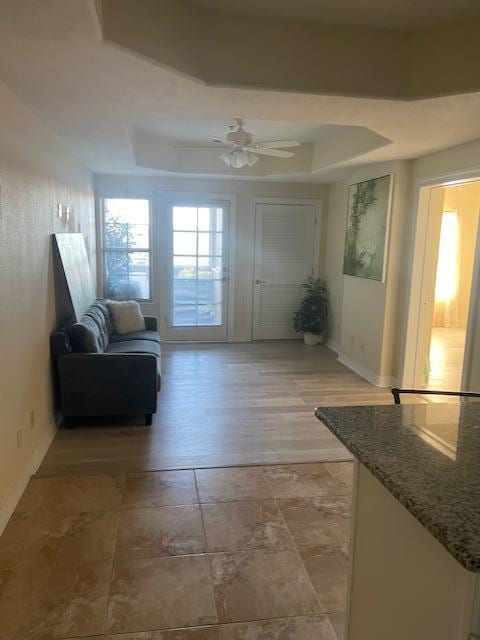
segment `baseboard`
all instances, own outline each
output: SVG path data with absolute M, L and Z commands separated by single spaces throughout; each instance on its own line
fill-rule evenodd
M 35 474 L 44 458 L 57 431 L 59 422 L 58 416 L 55 416 L 51 423 L 49 428 L 39 444 L 34 451 L 31 457 L 20 476 L 15 483 L 0 511 L 0 535 L 1 535 L 15 510 L 25 490 L 31 477 Z
M 350 358 L 344 354 L 338 352 L 338 361 L 377 387 L 387 388 L 395 386 L 396 382 L 395 378 L 391 376 L 381 376 L 366 367 L 360 363 Z
M 340 352 L 339 344 L 335 341 L 331 340 L 327 340 L 325 343 L 325 346 L 332 351 L 337 354 L 341 353 Z

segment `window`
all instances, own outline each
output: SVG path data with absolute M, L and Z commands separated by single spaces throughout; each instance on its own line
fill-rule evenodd
M 102 223 L 104 284 L 104 295 L 109 298 L 116 298 L 146 300 L 151 299 L 151 258 L 150 235 L 150 209 L 148 200 L 140 199 L 115 199 L 103 199 L 103 219 Z

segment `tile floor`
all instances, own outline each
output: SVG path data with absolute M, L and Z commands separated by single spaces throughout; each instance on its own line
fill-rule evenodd
M 265 466 L 32 479 L 0 542 L 0 638 L 7 640 L 53 640 L 70 638 L 118 640 L 326 640 L 341 639 L 345 604 L 352 463 L 336 463 Z

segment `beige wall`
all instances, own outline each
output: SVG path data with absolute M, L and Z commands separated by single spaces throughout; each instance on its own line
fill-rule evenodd
M 55 303 L 53 285 L 50 234 L 57 231 L 76 230 L 86 234 L 92 266 L 95 251 L 94 208 L 90 173 L 68 154 L 58 142 L 4 85 L 0 84 L 0 288 L 1 294 L 0 335 L 1 368 L 0 373 L 0 523 L 0 531 L 34 468 L 54 433 L 54 413 L 50 369 L 49 336 L 55 325 Z M 74 205 L 74 215 L 67 229 L 56 216 L 57 202 Z M 17 431 L 22 427 L 23 445 L 17 449 Z M 34 428 L 30 427 L 30 412 L 34 412 Z
M 480 139 L 410 161 L 404 161 L 367 166 L 352 172 L 347 180 L 330 185 L 323 271 L 329 285 L 331 300 L 331 314 L 329 334 L 329 345 L 341 354 L 342 359 L 371 380 L 385 384 L 392 382 L 413 384 L 413 366 L 415 349 L 412 349 L 411 336 L 418 331 L 418 294 L 419 281 L 412 281 L 417 224 L 417 212 L 422 185 L 471 176 L 480 176 Z M 348 184 L 384 174 L 390 171 L 394 174 L 394 183 L 387 278 L 386 284 L 342 276 L 344 238 L 346 219 Z M 473 319 L 469 388 L 480 388 L 480 348 L 480 305 Z M 460 189 L 447 189 L 452 197 L 444 203 L 446 208 L 470 210 L 475 206 L 478 213 L 480 200 L 477 196 L 477 187 L 472 185 L 464 193 L 464 198 L 460 199 Z M 425 245 L 425 228 L 419 231 L 424 243 L 419 247 L 419 264 L 423 264 L 425 256 L 432 254 L 432 247 Z M 472 245 L 461 248 L 467 271 L 472 268 Z M 417 308 L 410 317 L 409 312 L 411 297 Z M 463 291 L 463 318 L 468 303 Z M 472 226 L 464 235 L 466 239 L 475 233 Z M 423 206 L 429 209 L 427 200 Z
M 403 294 L 406 284 L 402 268 L 405 252 L 406 223 L 405 218 L 409 185 L 409 164 L 405 161 L 367 166 L 352 172 L 348 179 L 331 185 L 327 220 L 326 247 L 323 269 L 330 292 L 330 306 L 331 314 L 328 344 L 338 352 L 341 360 L 376 383 L 388 384 L 398 365 L 398 346 L 396 340 L 398 326 L 402 319 L 397 310 L 398 297 Z M 386 282 L 380 282 L 343 275 L 343 260 L 348 191 L 349 184 L 388 174 L 394 174 Z
M 125 195 L 151 198 L 154 215 L 161 215 L 162 195 L 168 192 L 181 192 L 219 194 L 226 194 L 234 197 L 236 204 L 235 254 L 233 258 L 235 277 L 235 299 L 233 340 L 244 341 L 251 339 L 252 290 L 254 253 L 255 222 L 253 200 L 259 197 L 306 198 L 319 199 L 326 204 L 328 189 L 325 185 L 304 184 L 300 183 L 255 182 L 207 179 L 186 179 L 155 177 L 135 177 L 108 175 L 99 175 L 95 179 L 96 191 L 99 196 L 118 197 Z M 162 318 L 166 310 L 159 309 L 158 299 L 151 311 Z

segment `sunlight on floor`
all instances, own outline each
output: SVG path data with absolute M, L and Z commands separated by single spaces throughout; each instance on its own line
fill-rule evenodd
M 442 390 L 460 390 L 463 364 L 466 333 L 465 328 L 439 328 L 437 327 L 432 329 L 432 335 L 430 351 L 430 364 L 431 368 L 428 388 Z

